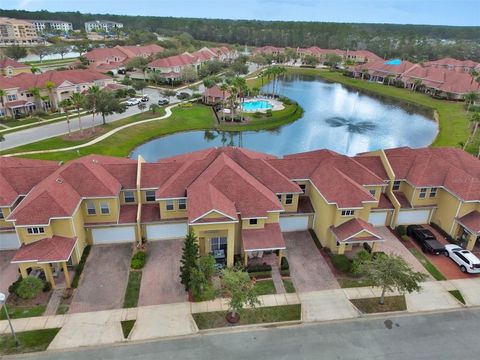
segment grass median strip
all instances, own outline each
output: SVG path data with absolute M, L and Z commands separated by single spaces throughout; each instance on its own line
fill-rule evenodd
M 437 281 L 446 280 L 446 277 L 428 260 L 420 251 L 415 248 L 409 248 L 410 252 L 417 258 L 424 267 Z
M 350 302 L 362 312 L 367 314 L 397 311 L 404 311 L 407 309 L 404 295 L 400 295 L 398 296 L 389 296 L 384 298 L 384 304 L 379 304 L 379 297 L 372 298 L 350 299 Z
M 46 305 L 26 306 L 7 306 L 8 312 L 10 319 L 16 319 L 34 317 L 42 316 L 46 309 Z M 0 311 L 0 320 L 6 320 L 6 316 L 3 307 Z
M 127 287 L 125 293 L 124 299 L 123 308 L 132 308 L 137 306 L 140 290 L 142 275 L 142 271 L 130 271 L 128 281 Z
M 22 332 L 17 333 L 17 337 L 20 344 L 17 348 L 13 338 L 10 334 L 0 335 L 0 355 L 7 355 L 20 354 L 24 353 L 42 351 L 46 350 L 61 328 L 55 328 L 53 329 L 46 329 Z
M 465 305 L 466 303 L 464 298 L 462 294 L 459 290 L 450 290 L 452 291 L 447 291 L 460 302 Z
M 129 335 L 136 321 L 137 320 L 124 320 L 126 321 L 121 321 L 121 325 L 123 334 L 125 339 L 128 338 Z
M 295 305 L 288 305 L 268 307 L 264 307 L 253 309 L 244 309 L 240 311 L 240 320 L 236 325 L 258 324 L 300 320 L 301 316 L 301 305 L 297 304 Z M 227 322 L 225 318 L 227 312 L 223 311 L 214 312 L 196 313 L 192 315 L 197 325 L 200 330 L 233 326 Z
M 257 294 L 260 295 L 276 294 L 276 291 L 275 286 L 273 280 L 257 280 L 255 284 L 255 289 L 257 290 Z
M 295 293 L 296 291 L 296 290 L 293 283 L 291 279 L 283 279 L 283 284 L 285 289 L 287 293 Z

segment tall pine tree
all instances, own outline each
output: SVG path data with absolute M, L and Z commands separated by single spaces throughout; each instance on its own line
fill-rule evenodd
M 185 238 L 184 242 L 182 259 L 181 260 L 180 273 L 181 283 L 185 286 L 185 290 L 188 291 L 191 289 L 192 273 L 193 270 L 198 268 L 197 262 L 199 250 L 196 237 L 194 231 L 190 228 L 188 233 Z

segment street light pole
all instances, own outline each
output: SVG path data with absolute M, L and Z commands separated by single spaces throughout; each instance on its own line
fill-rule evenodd
M 8 321 L 13 338 L 14 338 L 15 344 L 18 348 L 19 344 L 18 339 L 17 340 L 16 334 L 12 325 L 11 320 L 8 313 L 6 305 L 6 295 L 0 292 L 0 307 L 2 304 L 5 311 L 6 317 Z

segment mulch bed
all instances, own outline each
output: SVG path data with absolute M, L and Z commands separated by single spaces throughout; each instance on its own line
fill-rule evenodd
M 53 292 L 52 290 L 45 292 L 41 292 L 38 296 L 33 299 L 22 299 L 15 294 L 10 294 L 7 299 L 7 305 L 18 307 L 16 306 L 26 306 L 24 307 L 31 306 L 44 305 L 48 304 L 48 302 Z
M 106 132 L 106 131 L 107 130 L 102 127 L 98 126 L 95 127 L 95 132 L 93 133 L 91 128 L 85 129 L 83 131 L 83 136 L 80 131 L 72 132 L 69 137 L 67 133 L 61 138 L 64 140 L 68 141 L 72 141 L 87 140 L 92 139 Z

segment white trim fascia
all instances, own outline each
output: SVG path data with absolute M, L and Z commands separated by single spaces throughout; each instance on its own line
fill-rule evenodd
M 183 199 L 187 199 L 187 197 L 173 197 L 169 198 L 157 198 L 155 199 L 161 201 L 174 200 Z
M 268 219 L 268 217 L 241 217 L 241 220 L 245 220 L 256 219 Z
M 219 222 L 215 222 L 197 223 L 188 223 L 189 226 L 205 225 L 218 224 L 228 224 L 237 223 L 240 221 L 236 220 L 238 221 L 231 221 Z
M 235 220 L 234 218 L 228 215 L 227 215 L 220 211 L 216 209 L 212 209 L 207 212 L 203 214 L 190 222 L 193 223 L 198 220 L 212 213 L 212 212 L 216 212 L 230 219 Z
M 284 250 L 287 248 L 285 247 L 276 247 L 274 248 L 265 248 L 250 250 L 244 250 L 245 253 L 252 252 L 263 251 L 280 250 Z

